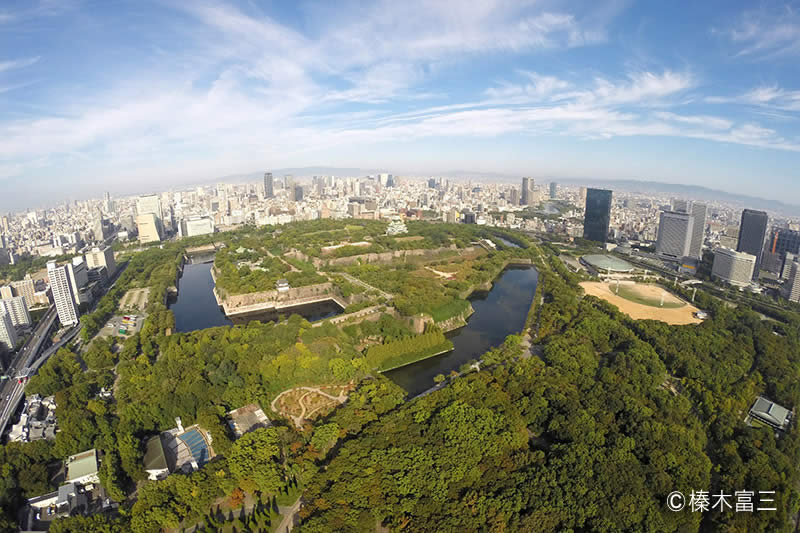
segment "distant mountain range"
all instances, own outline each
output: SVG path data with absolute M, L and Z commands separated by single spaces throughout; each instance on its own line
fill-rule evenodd
M 786 203 L 781 201 L 722 191 L 700 186 L 635 180 L 615 180 L 584 178 L 558 178 L 536 177 L 536 181 L 545 183 L 553 181 L 563 184 L 597 187 L 605 187 L 610 189 L 635 193 L 661 193 L 708 201 L 722 202 L 750 208 L 767 210 L 779 214 L 796 216 L 800 215 L 800 205 Z M 426 175 L 449 178 L 457 180 L 470 180 L 514 183 L 520 180 L 521 176 L 502 173 L 458 170 L 426 174 L 397 172 L 385 169 L 345 168 L 339 167 L 314 166 L 271 169 L 275 178 L 281 178 L 288 173 L 300 179 L 318 175 L 357 176 L 372 175 L 383 172 L 396 173 L 400 175 Z M 263 179 L 263 172 L 230 175 L 208 180 L 208 183 L 219 182 L 240 182 L 257 181 Z

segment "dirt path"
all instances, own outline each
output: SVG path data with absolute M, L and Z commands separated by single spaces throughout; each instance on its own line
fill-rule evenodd
M 443 278 L 449 280 L 453 279 L 456 275 L 453 273 L 449 273 L 436 270 L 430 267 L 427 266 L 424 268 Z
M 297 387 L 281 392 L 271 403 L 271 409 L 277 413 L 292 419 L 298 428 L 302 428 L 303 422 L 306 416 L 306 405 L 302 402 L 310 393 L 315 393 L 338 403 L 343 404 L 347 399 L 346 391 L 343 389 L 338 396 L 334 396 L 323 391 L 319 388 L 313 387 Z M 299 390 L 308 391 L 297 400 L 301 408 L 301 412 L 299 416 L 281 412 L 277 406 L 279 399 L 284 395 Z M 307 415 L 309 416 L 323 406 L 318 406 Z

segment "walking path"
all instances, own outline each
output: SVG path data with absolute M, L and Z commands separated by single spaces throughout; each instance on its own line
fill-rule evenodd
M 303 421 L 305 417 L 310 415 L 323 406 L 320 406 L 306 414 L 306 407 L 303 401 L 309 394 L 316 393 L 342 405 L 347 399 L 346 391 L 342 390 L 338 396 L 334 396 L 327 393 L 318 388 L 312 387 L 298 387 L 281 392 L 271 403 L 271 407 L 273 411 L 288 417 L 292 419 L 298 428 L 302 428 Z M 302 390 L 307 391 L 304 395 L 299 398 L 298 402 L 301 408 L 301 412 L 299 416 L 281 412 L 277 407 L 277 403 L 282 396 L 297 390 Z
M 302 504 L 302 499 L 300 496 L 295 503 L 290 507 L 285 507 L 279 506 L 279 513 L 284 517 L 280 524 L 275 530 L 276 533 L 287 533 L 292 530 L 295 523 L 295 517 Z
M 354 284 L 358 285 L 368 290 L 372 290 L 377 292 L 384 298 L 388 300 L 392 299 L 393 295 L 381 290 L 366 283 L 346 273 L 342 272 L 337 272 L 336 274 L 340 275 L 350 282 Z

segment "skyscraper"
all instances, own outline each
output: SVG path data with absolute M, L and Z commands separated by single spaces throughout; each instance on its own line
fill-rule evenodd
M 152 213 L 137 215 L 136 222 L 139 235 L 139 242 L 142 243 L 152 242 L 161 240 L 161 234 L 157 217 Z
M 163 220 L 163 212 L 159 195 L 155 194 L 148 195 L 144 195 L 137 198 L 136 210 L 138 215 L 153 213 L 160 221 Z
M 264 192 L 265 198 L 274 198 L 274 187 L 273 176 L 271 172 L 265 172 L 264 177 Z
M 551 182 L 549 185 L 549 196 L 551 200 L 553 200 L 557 198 L 557 192 L 558 184 L 555 182 Z
M 534 180 L 528 177 L 522 177 L 521 200 L 521 205 L 530 205 L 533 200 L 533 193 Z
M 689 257 L 698 259 L 702 259 L 702 249 L 705 233 L 707 210 L 707 206 L 701 203 L 693 202 L 690 207 L 690 212 L 693 219 L 693 225 L 691 237 Z
M 67 266 L 58 266 L 54 260 L 47 263 L 47 269 L 49 281 L 56 308 L 61 324 L 65 326 L 72 326 L 79 322 L 77 306 L 75 304 L 77 298 L 74 294 L 74 290 L 71 285 L 70 278 L 68 271 Z
M 14 349 L 18 341 L 18 337 L 10 315 L 3 306 L 0 306 L 0 346 L 9 352 Z
M 153 240 L 161 240 L 163 233 L 163 213 L 160 199 L 157 194 L 140 196 L 137 200 L 137 226 L 139 226 L 140 242 L 149 242 Z M 139 222 L 140 218 L 146 226 L 150 222 L 154 225 L 155 233 L 158 237 L 157 239 L 150 237 L 146 240 L 142 240 L 142 229 Z M 149 214 L 154 217 L 154 221 L 150 221 Z M 144 232 L 149 232 L 151 228 L 147 227 Z
M 768 215 L 763 211 L 744 209 L 742 214 L 736 251 L 743 252 L 756 256 L 756 260 L 753 275 L 753 279 L 757 279 L 759 275 L 759 270 L 761 266 L 764 241 L 768 222 Z
M 303 190 L 302 186 L 298 184 L 294 184 L 291 190 L 292 196 L 292 200 L 296 202 L 301 202 L 303 199 Z
M 676 261 L 680 261 L 685 257 L 690 256 L 694 226 L 694 217 L 690 214 L 685 212 L 665 211 L 660 214 L 656 246 L 656 253 L 661 259 Z
M 512 205 L 517 206 L 520 204 L 520 196 L 519 191 L 516 187 L 512 187 L 510 191 L 509 199 L 509 203 Z
M 610 215 L 612 199 L 612 191 L 608 190 L 589 188 L 586 193 L 586 205 L 584 219 L 583 237 L 589 240 L 601 242 L 606 242 L 610 225 Z

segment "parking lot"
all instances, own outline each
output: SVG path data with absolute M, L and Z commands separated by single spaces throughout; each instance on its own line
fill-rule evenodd
M 97 336 L 103 338 L 112 336 L 116 336 L 126 338 L 140 331 L 144 320 L 144 315 L 119 315 L 109 320 L 100 331 Z M 130 317 L 130 320 L 124 320 L 125 316 Z

